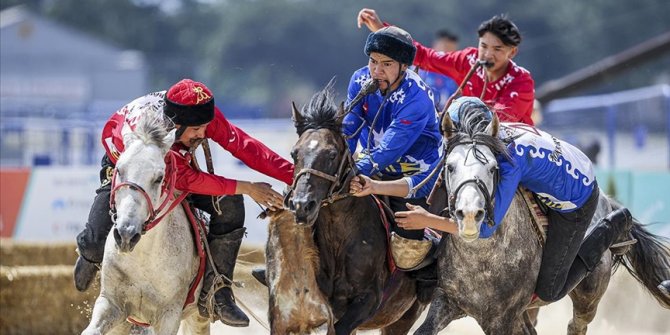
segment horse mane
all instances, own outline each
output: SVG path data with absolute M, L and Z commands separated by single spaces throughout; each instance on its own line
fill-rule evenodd
M 154 144 L 160 148 L 164 148 L 166 144 L 164 140 L 172 128 L 174 128 L 174 123 L 168 118 L 164 116 L 162 109 L 158 110 L 150 109 L 144 113 L 143 117 L 139 118 L 138 122 L 133 133 L 136 138 L 148 145 Z
M 342 119 L 337 105 L 334 100 L 335 94 L 333 88 L 335 80 L 331 80 L 324 89 L 314 94 L 308 104 L 303 107 L 300 112 L 302 119 L 294 121 L 298 134 L 301 134 L 305 131 L 311 129 L 328 129 L 340 133 L 342 132 L 341 127 Z
M 483 113 L 488 113 L 475 104 L 464 106 L 464 110 L 461 115 L 460 126 L 457 133 L 447 141 L 447 153 L 450 153 L 456 146 L 470 142 L 484 145 L 490 148 L 495 156 L 502 155 L 506 160 L 511 161 L 511 157 L 506 145 L 501 139 L 496 136 L 491 136 L 486 133 L 486 129 L 493 121 L 489 118 L 483 117 Z

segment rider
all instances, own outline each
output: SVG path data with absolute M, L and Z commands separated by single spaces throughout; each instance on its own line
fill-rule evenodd
M 490 106 L 495 106 L 499 119 L 505 122 L 520 122 L 532 125 L 531 115 L 533 110 L 534 92 L 534 82 L 529 72 L 512 61 L 518 52 L 518 46 L 521 42 L 521 35 L 515 24 L 505 16 L 495 16 L 480 25 L 478 29 L 479 43 L 478 48 L 466 48 L 460 51 L 448 52 L 438 52 L 415 41 L 417 51 L 414 65 L 426 70 L 446 75 L 460 83 L 477 60 L 485 60 L 487 64 L 484 69 L 480 68 L 463 89 L 463 96 L 479 96 L 484 92 L 483 100 Z M 364 8 L 358 14 L 358 28 L 364 23 L 372 32 L 389 25 L 381 21 L 375 10 Z
M 501 179 L 495 190 L 493 216 L 495 226 L 482 225 L 480 237 L 485 238 L 491 237 L 502 221 L 519 185 L 529 189 L 548 209 L 549 224 L 544 252 L 535 292 L 540 299 L 551 302 L 561 299 L 598 265 L 603 253 L 616 242 L 627 239 L 633 223 L 631 215 L 626 208 L 617 209 L 599 221 L 591 232 L 584 238 L 586 232 L 598 205 L 599 191 L 591 162 L 584 154 L 573 146 L 537 128 L 519 123 L 502 123 L 498 136 L 506 142 L 510 160 L 502 156 L 497 157 Z M 410 211 L 396 213 L 398 224 L 408 229 L 421 229 L 429 227 L 453 234 L 458 234 L 457 224 L 451 219 L 434 215 L 417 206 L 408 206 Z M 478 115 L 490 121 L 494 115 L 481 100 L 471 97 L 463 97 L 456 100 L 447 111 L 457 129 L 464 115 Z M 360 180 L 352 180 L 350 187 L 357 197 L 370 194 L 401 194 L 401 187 L 396 184 L 365 179 L 363 184 Z
M 270 208 L 282 207 L 282 197 L 268 184 L 229 179 L 200 171 L 192 165 L 193 151 L 203 139 L 210 138 L 253 169 L 291 185 L 294 166 L 263 144 L 229 122 L 215 105 L 213 95 L 204 84 L 185 78 L 166 91 L 150 93 L 131 102 L 113 114 L 103 128 L 102 142 L 106 152 L 102 159 L 102 168 L 100 173 L 101 185 L 94 200 L 85 228 L 77 237 L 79 255 L 74 270 L 75 287 L 85 292 L 93 280 L 103 258 L 105 241 L 113 225 L 109 212 L 110 207 L 111 180 L 116 162 L 124 148 L 122 134 L 125 127 L 134 127 L 143 110 L 140 106 L 151 105 L 163 109 L 163 113 L 174 122 L 176 129 L 175 143 L 171 149 L 178 155 L 176 190 L 191 193 L 190 200 L 194 206 L 210 214 L 210 228 L 207 236 L 213 260 L 221 274 L 232 281 L 236 258 L 245 232 L 243 194 L 249 195 L 257 202 Z M 237 306 L 230 286 L 231 282 L 226 280 L 226 285 L 214 294 L 214 308 L 212 317 L 232 326 L 248 326 L 249 319 Z M 205 298 L 214 280 L 214 272 L 208 261 L 198 306 L 202 316 L 209 318 Z
M 378 89 L 370 94 L 365 95 L 360 102 L 351 106 L 351 111 L 343 120 L 343 132 L 348 138 L 348 144 L 351 152 L 355 152 L 359 142 L 362 148 L 357 158 L 356 166 L 360 174 L 378 179 L 387 180 L 403 179 L 412 186 L 423 181 L 415 176 L 426 170 L 441 158 L 442 137 L 439 131 L 438 119 L 431 91 L 415 72 L 407 70 L 413 61 L 416 49 L 409 33 L 397 27 L 385 27 L 369 34 L 363 51 L 369 57 L 368 65 L 354 72 L 351 78 L 348 89 L 348 104 L 352 103 L 365 84 L 372 80 L 378 84 Z M 424 231 L 405 230 L 399 227 L 392 227 L 395 234 L 392 242 L 396 264 L 399 268 L 408 270 L 427 265 L 423 260 L 430 249 L 431 241 L 424 240 Z M 414 194 L 406 193 L 396 197 L 390 197 L 390 206 L 393 211 L 403 208 L 406 202 L 426 207 L 426 197 L 431 187 L 427 187 Z M 404 252 L 395 247 L 401 243 L 413 249 L 419 249 L 425 251 L 416 253 Z

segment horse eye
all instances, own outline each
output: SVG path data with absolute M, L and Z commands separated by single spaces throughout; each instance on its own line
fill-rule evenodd
M 160 184 L 163 180 L 164 175 L 160 174 L 162 175 L 160 175 L 154 180 L 154 184 Z
M 449 173 L 453 173 L 455 169 L 455 167 L 453 165 L 449 164 L 447 165 L 447 169 Z
M 490 168 L 489 171 L 490 174 L 494 174 L 496 172 L 497 168 L 497 166 L 494 166 Z
M 296 150 L 292 150 L 290 154 L 291 156 L 294 160 L 295 161 L 297 156 L 297 152 Z
M 333 160 L 337 159 L 337 153 L 335 152 L 330 152 L 329 154 L 329 158 L 331 161 L 335 161 Z

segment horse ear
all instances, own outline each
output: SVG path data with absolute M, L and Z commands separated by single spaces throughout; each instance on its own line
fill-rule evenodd
M 177 128 L 170 130 L 167 135 L 163 138 L 163 142 L 164 146 L 163 146 L 165 153 L 171 148 L 175 141 L 176 134 Z
M 442 125 L 443 136 L 447 139 L 453 137 L 455 128 L 453 122 L 450 117 L 448 113 L 445 112 L 442 116 L 442 122 L 441 127 Z
M 344 118 L 346 115 L 344 107 L 344 101 L 342 101 L 339 106 L 337 115 L 336 119 L 339 124 L 341 124 L 342 123 Z
M 296 106 L 294 101 L 291 102 L 292 110 L 292 119 L 295 125 L 297 125 L 305 122 L 303 117 Z
M 127 148 L 130 144 L 130 143 L 136 139 L 136 137 L 129 125 L 125 123 L 122 129 L 121 134 L 124 146 L 125 147 Z
M 485 133 L 493 137 L 497 137 L 499 129 L 499 120 L 496 113 L 493 113 L 493 117 L 492 120 L 486 128 Z

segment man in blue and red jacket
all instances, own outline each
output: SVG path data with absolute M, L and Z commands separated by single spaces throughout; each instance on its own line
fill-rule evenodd
M 103 128 L 102 143 L 106 151 L 102 161 L 102 169 L 100 173 L 101 185 L 94 200 L 85 229 L 76 237 L 80 255 L 75 266 L 74 275 L 76 289 L 84 292 L 90 285 L 103 258 L 105 242 L 113 223 L 109 214 L 112 172 L 119 156 L 124 150 L 122 131 L 124 127 L 133 127 L 144 115 L 142 106 L 152 105 L 157 109 L 163 109 L 164 114 L 175 123 L 176 135 L 172 150 L 178 153 L 176 187 L 179 191 L 191 193 L 190 199 L 194 206 L 210 214 L 210 225 L 208 240 L 213 260 L 221 274 L 232 279 L 235 262 L 245 232 L 244 223 L 244 208 L 242 194 L 247 194 L 259 203 L 270 208 L 281 208 L 282 196 L 271 188 L 269 184 L 230 179 L 201 171 L 192 166 L 192 148 L 198 145 L 202 139 L 211 139 L 253 169 L 290 185 L 293 178 L 293 165 L 268 148 L 263 144 L 229 122 L 215 105 L 213 95 L 204 84 L 186 78 L 165 91 L 151 93 L 134 100 L 113 114 Z M 249 319 L 237 306 L 228 283 L 215 293 L 214 318 L 232 326 L 248 326 Z M 200 313 L 208 318 L 204 299 L 215 277 L 208 261 L 199 304 Z

